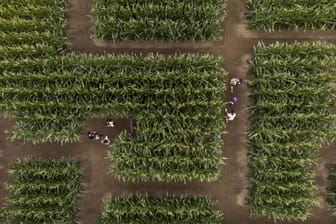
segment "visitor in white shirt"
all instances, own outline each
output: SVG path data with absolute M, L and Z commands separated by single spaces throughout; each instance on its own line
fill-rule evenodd
M 234 110 L 229 111 L 231 112 L 227 112 L 226 121 L 226 122 L 231 121 L 233 121 L 236 117 L 236 112 L 235 114 Z

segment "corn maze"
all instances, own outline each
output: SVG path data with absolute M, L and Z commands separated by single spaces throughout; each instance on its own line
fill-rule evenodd
M 129 40 L 167 40 L 171 41 L 194 40 L 202 40 L 217 39 L 222 29 L 221 25 L 225 15 L 225 0 L 167 0 L 147 0 L 143 1 L 125 0 L 94 0 L 94 4 L 92 9 L 94 24 L 93 39 L 102 39 L 118 41 Z
M 322 30 L 334 30 L 336 27 L 336 0 L 249 0 L 248 7 L 248 23 L 253 29 L 268 31 L 291 29 L 289 30 L 307 30 L 311 29 Z
M 238 1 L 213 0 L 0 0 L 0 110 L 2 131 L 10 142 L 0 142 L 0 180 L 4 185 L 4 191 L 0 186 L 0 202 L 4 201 L 0 213 L 0 224 L 57 224 L 94 223 L 185 224 L 254 223 L 256 218 L 267 217 L 273 221 L 317 223 L 312 208 L 325 190 L 315 179 L 321 148 L 330 145 L 336 138 L 336 46 L 323 42 L 297 42 L 287 33 L 277 32 L 276 36 L 291 44 L 277 42 L 266 45 L 261 41 L 254 47 L 257 39 L 270 40 L 265 32 L 292 30 L 303 40 L 316 38 L 336 42 L 332 34 L 336 27 L 336 0 L 260 0 Z M 118 125 L 110 130 L 112 144 L 108 147 L 82 137 L 85 129 L 96 130 L 97 124 L 86 123 L 89 119 L 100 120 L 102 116 L 127 121 L 127 125 Z M 329 184 L 326 201 L 331 209 L 328 214 L 336 215 L 336 169 L 334 164 L 330 169 Z M 243 86 L 235 88 L 235 93 L 226 93 L 227 78 L 244 78 Z M 226 125 L 223 118 L 224 108 L 237 109 L 237 119 Z M 228 96 L 240 98 L 237 106 L 224 104 Z M 246 76 L 249 72 L 244 60 L 252 54 L 250 65 L 252 76 Z M 322 35 L 309 36 L 309 32 L 319 30 Z M 50 150 L 58 143 L 56 155 Z M 253 102 L 245 111 L 246 100 Z M 249 120 L 251 124 L 246 135 L 245 128 Z M 226 155 L 229 162 L 223 170 Z M 74 16 L 79 21 L 69 24 Z M 244 162 L 244 153 L 248 147 L 247 158 Z M 328 219 L 320 224 L 335 222 Z M 244 96 L 251 89 L 248 100 Z M 82 192 L 82 197 L 78 203 L 78 194 Z M 64 158 L 67 154 L 77 159 Z M 254 31 L 245 29 L 245 23 Z M 112 192 L 117 195 L 104 197 Z
M 104 207 L 100 213 L 98 219 L 98 224 L 121 223 L 149 223 L 147 224 L 156 223 L 185 223 L 191 224 L 195 223 L 202 224 L 218 224 L 222 217 L 221 211 L 217 210 L 214 201 L 207 197 L 173 196 L 165 195 L 167 196 L 153 197 L 138 195 L 128 195 L 126 196 L 116 198 L 108 197 L 104 199 Z
M 261 43 L 256 47 L 251 64 L 255 79 L 250 83 L 256 90 L 249 94 L 255 101 L 255 105 L 250 108 L 252 127 L 249 134 L 250 147 L 249 156 L 251 175 L 249 179 L 251 187 L 248 202 L 253 216 L 267 216 L 277 220 L 305 220 L 310 214 L 310 210 L 313 204 L 316 187 L 314 179 L 314 166 L 317 162 L 318 154 L 322 144 L 330 143 L 336 138 L 336 115 L 331 113 L 331 108 L 335 106 L 336 86 L 336 78 L 334 74 L 336 61 L 336 47 L 317 42 L 315 43 L 295 43 L 291 45 L 277 43 L 265 46 Z
M 21 160 L 19 159 L 10 170 L 11 174 L 15 175 L 15 179 L 5 185 L 10 194 L 4 207 L 0 212 L 0 220 L 4 224 L 23 223 L 27 224 L 46 223 L 60 223 L 75 224 L 75 205 L 78 193 L 82 190 L 81 183 L 82 175 L 77 163 L 71 160 L 43 160 L 29 159 Z

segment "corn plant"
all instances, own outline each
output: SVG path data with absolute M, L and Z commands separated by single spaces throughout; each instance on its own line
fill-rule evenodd
M 153 0 L 140 2 L 131 0 L 123 1 L 117 1 L 95 0 L 92 9 L 94 24 L 93 38 L 98 39 L 105 39 L 117 41 L 130 40 L 167 40 L 171 41 L 192 40 L 203 40 L 216 39 L 221 29 L 221 24 L 225 15 L 225 0 L 189 1 L 176 0 L 162 1 L 155 1 Z
M 327 200 L 331 208 L 332 215 L 335 216 L 336 216 L 336 166 L 335 164 L 331 164 L 329 168 L 329 176 L 328 178 L 330 182 L 329 186 L 327 190 L 328 190 L 328 196 Z
M 5 184 L 6 189 L 10 192 L 5 205 L 1 211 L 2 223 L 6 224 L 19 223 L 75 223 L 74 217 L 76 199 L 78 194 L 81 190 L 81 183 L 82 175 L 77 163 L 71 160 L 62 159 L 60 160 L 37 160 L 29 158 L 24 160 L 19 159 L 14 163 L 10 173 L 16 176 L 15 180 Z
M 251 148 L 249 152 L 249 165 L 251 170 L 250 185 L 250 194 L 247 200 L 253 217 L 266 216 L 275 220 L 305 220 L 310 214 L 309 210 L 313 204 L 316 187 L 314 180 L 314 166 L 317 162 L 318 151 L 322 144 L 327 144 L 333 142 L 336 136 L 336 116 L 331 113 L 331 108 L 335 105 L 336 91 L 336 78 L 334 72 L 334 68 L 336 60 L 336 48 L 330 45 L 317 42 L 313 43 L 298 43 L 290 44 L 276 43 L 269 46 L 259 43 L 255 49 L 255 55 L 251 61 L 252 69 L 256 78 L 248 83 L 255 89 L 250 95 L 256 103 L 249 108 L 252 126 L 248 135 Z
M 282 1 L 272 0 L 248 0 L 248 22 L 251 27 L 258 30 L 270 31 L 287 29 L 296 30 L 318 29 L 323 30 L 334 30 L 336 27 L 336 5 L 334 0 L 286 0 Z
M 158 197 L 154 197 L 138 195 L 129 195 L 115 198 L 110 196 L 104 199 L 104 207 L 99 215 L 98 220 L 98 224 L 117 223 L 154 223 L 181 223 L 190 224 L 194 223 L 205 224 L 219 224 L 222 216 L 221 212 L 215 207 L 215 202 L 208 197 L 188 196 L 171 196 L 167 195 Z

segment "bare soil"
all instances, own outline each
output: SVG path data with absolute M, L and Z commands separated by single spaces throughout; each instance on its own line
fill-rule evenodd
M 81 143 L 61 146 L 56 144 L 44 144 L 35 146 L 29 143 L 17 142 L 9 142 L 3 131 L 12 127 L 13 123 L 5 118 L 0 118 L 0 204 L 3 204 L 8 193 L 3 188 L 3 184 L 12 178 L 7 172 L 13 162 L 18 158 L 29 156 L 44 158 L 72 157 L 78 159 L 84 173 L 84 191 L 80 196 L 77 217 L 78 222 L 82 224 L 96 224 L 96 214 L 103 205 L 102 198 L 109 194 L 116 196 L 128 193 L 146 193 L 150 195 L 157 195 L 169 193 L 177 195 L 182 194 L 210 195 L 218 201 L 218 205 L 224 215 L 222 224 L 264 224 L 273 222 L 267 219 L 249 219 L 249 210 L 245 203 L 245 198 L 248 193 L 248 162 L 247 153 L 248 149 L 246 133 L 249 127 L 247 106 L 251 103 L 247 95 L 249 89 L 244 85 L 235 90 L 234 96 L 238 96 L 239 102 L 234 106 L 238 118 L 233 122 L 229 123 L 226 131 L 223 135 L 224 146 L 223 155 L 227 158 L 226 165 L 222 167 L 221 177 L 215 182 L 209 183 L 194 182 L 190 183 L 161 183 L 123 182 L 108 174 L 110 162 L 105 159 L 107 147 L 96 141 L 87 140 L 86 133 L 90 130 L 95 130 L 102 134 L 107 135 L 112 139 L 118 136 L 121 131 L 130 129 L 129 120 L 122 118 L 116 118 L 114 128 L 105 128 L 103 118 L 87 119 L 85 131 L 83 130 Z M 69 0 L 67 15 L 68 20 L 67 31 L 71 43 L 69 47 L 71 52 L 100 54 L 107 53 L 141 53 L 158 52 L 164 54 L 172 54 L 177 52 L 206 53 L 222 56 L 225 61 L 224 67 L 229 73 L 229 78 L 236 76 L 246 79 L 252 79 L 249 69 L 248 61 L 253 51 L 253 47 L 259 40 L 269 44 L 277 40 L 285 42 L 320 40 L 336 44 L 336 32 L 288 32 L 277 32 L 269 33 L 247 30 L 244 17 L 246 0 L 227 0 L 227 15 L 223 25 L 222 39 L 217 41 L 201 42 L 168 43 L 164 42 L 134 42 L 114 43 L 102 41 L 92 41 L 90 37 L 90 31 L 92 27 L 90 12 L 92 2 L 88 0 Z M 303 223 L 310 224 L 329 224 L 336 223 L 336 218 L 331 216 L 325 201 L 328 171 L 327 164 L 336 162 L 336 143 L 320 150 L 320 160 L 316 168 L 316 180 L 319 187 L 317 194 L 317 202 L 312 211 L 312 216 Z M 226 100 L 233 96 L 227 90 Z M 300 222 L 289 222 L 293 224 Z

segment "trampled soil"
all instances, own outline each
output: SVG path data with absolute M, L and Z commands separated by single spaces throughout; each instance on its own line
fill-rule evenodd
M 126 193 L 146 193 L 150 195 L 171 194 L 185 194 L 210 195 L 218 201 L 218 205 L 224 215 L 222 224 L 264 224 L 273 222 L 267 219 L 250 219 L 248 207 L 243 203 L 248 192 L 247 143 L 246 132 L 249 126 L 247 116 L 247 107 L 250 103 L 247 94 L 249 90 L 246 86 L 241 86 L 234 92 L 239 101 L 235 109 L 238 115 L 236 121 L 229 123 L 223 138 L 224 144 L 223 155 L 227 158 L 226 165 L 222 167 L 221 177 L 215 182 L 209 183 L 194 182 L 190 183 L 151 183 L 125 182 L 119 181 L 113 176 L 107 174 L 110 162 L 105 159 L 107 148 L 98 142 L 86 139 L 86 131 L 95 130 L 112 138 L 116 137 L 122 131 L 131 129 L 128 119 L 118 118 L 116 119 L 114 128 L 106 128 L 103 123 L 105 119 L 89 119 L 82 134 L 82 142 L 77 144 L 69 144 L 62 146 L 55 144 L 44 144 L 35 146 L 28 143 L 16 142 L 10 143 L 3 132 L 14 124 L 10 121 L 1 117 L 0 122 L 0 204 L 4 203 L 7 192 L 3 188 L 3 183 L 11 179 L 7 171 L 13 162 L 18 158 L 29 156 L 47 158 L 72 157 L 78 159 L 84 172 L 84 192 L 80 195 L 77 217 L 78 222 L 82 224 L 94 224 L 96 220 L 96 214 L 102 206 L 102 198 L 109 194 L 116 196 Z M 228 0 L 227 7 L 227 15 L 223 25 L 222 40 L 217 41 L 203 42 L 170 43 L 128 42 L 117 44 L 101 41 L 94 42 L 90 38 L 90 30 L 92 26 L 90 15 L 91 1 L 87 0 L 69 0 L 67 15 L 68 20 L 67 33 L 70 38 L 71 43 L 69 47 L 72 52 L 79 53 L 119 53 L 128 52 L 140 53 L 159 52 L 165 54 L 172 54 L 176 52 L 209 53 L 222 56 L 225 60 L 224 68 L 229 72 L 229 77 L 237 76 L 247 80 L 252 78 L 249 72 L 248 60 L 251 56 L 254 45 L 261 40 L 268 44 L 277 40 L 287 42 L 321 40 L 336 44 L 336 32 L 279 32 L 269 33 L 247 30 L 244 19 L 244 15 L 246 0 Z M 303 223 L 310 224 L 329 224 L 336 223 L 336 218 L 331 216 L 325 201 L 327 181 L 327 164 L 336 162 L 336 142 L 334 144 L 324 148 L 320 151 L 320 160 L 316 168 L 316 178 L 319 188 L 317 194 L 318 201 L 312 212 L 312 216 Z M 227 90 L 226 99 L 233 96 Z

